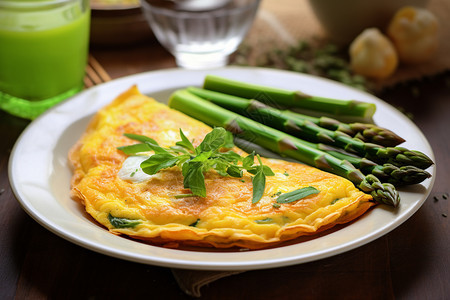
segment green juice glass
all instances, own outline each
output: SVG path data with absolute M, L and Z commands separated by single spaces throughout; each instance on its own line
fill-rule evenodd
M 77 93 L 83 88 L 83 81 L 87 61 L 90 19 L 90 13 L 89 0 L 0 0 L 0 108 L 13 115 L 28 119 L 34 119 L 49 108 Z

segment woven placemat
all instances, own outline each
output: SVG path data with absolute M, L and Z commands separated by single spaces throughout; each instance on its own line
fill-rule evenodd
M 247 58 L 250 65 L 257 65 L 258 57 L 262 56 L 276 48 L 289 47 L 303 40 L 313 43 L 329 42 L 330 38 L 320 24 L 306 0 L 263 0 L 261 6 L 254 23 L 244 42 L 252 46 L 251 56 Z M 426 7 L 436 15 L 440 22 L 440 45 L 437 53 L 431 61 L 423 64 L 411 66 L 401 65 L 393 76 L 376 84 L 382 89 L 403 82 L 413 80 L 419 80 L 424 77 L 438 74 L 450 69 L 450 26 L 444 26 L 450 17 L 450 0 L 430 0 Z M 194 297 L 200 297 L 202 287 L 224 277 L 241 273 L 243 271 L 200 271 L 172 269 L 172 272 L 180 287 L 185 293 Z

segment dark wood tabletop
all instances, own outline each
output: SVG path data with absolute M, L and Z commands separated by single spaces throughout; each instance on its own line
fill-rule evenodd
M 449 200 L 442 196 L 450 191 L 450 75 L 447 73 L 410 84 L 400 85 L 382 92 L 376 96 L 413 115 L 413 120 L 426 136 L 434 151 L 437 170 L 434 186 L 426 202 L 412 217 L 390 233 L 368 244 L 342 254 L 313 262 L 292 266 L 246 272 L 223 278 L 202 288 L 202 299 L 450 299 L 450 261 Z M 15 198 L 8 181 L 8 162 L 12 147 L 29 122 L 0 111 L 0 299 L 190 299 L 179 288 L 169 268 L 141 264 L 113 258 L 81 247 L 53 234 L 28 216 Z M 175 67 L 174 59 L 154 41 L 132 46 L 117 48 L 92 49 L 92 53 L 113 78 L 154 70 Z

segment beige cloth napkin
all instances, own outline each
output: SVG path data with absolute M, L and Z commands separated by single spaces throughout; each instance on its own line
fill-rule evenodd
M 272 49 L 275 45 L 279 48 L 297 43 L 300 40 L 310 41 L 325 40 L 329 38 L 316 18 L 306 0 L 263 0 L 254 23 L 244 43 L 255 46 L 252 55 L 257 57 Z M 450 69 L 450 26 L 445 26 L 450 18 L 450 0 L 430 0 L 427 8 L 435 14 L 440 21 L 440 47 L 437 54 L 432 61 L 425 64 L 413 66 L 401 66 L 393 76 L 380 83 L 382 88 L 394 85 L 400 82 L 419 79 L 423 77 L 437 74 Z M 224 277 L 241 273 L 243 271 L 201 271 L 172 269 L 173 274 L 181 289 L 186 293 L 194 297 L 200 297 L 202 287 Z

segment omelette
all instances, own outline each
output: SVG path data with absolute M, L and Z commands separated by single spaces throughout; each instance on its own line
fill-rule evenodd
M 143 94 L 134 86 L 120 95 L 96 114 L 90 122 L 84 134 L 70 150 L 69 160 L 73 168 L 73 175 L 71 183 L 71 196 L 82 204 L 89 215 L 113 234 L 122 235 L 155 244 L 169 247 L 190 246 L 225 248 L 236 247 L 255 249 L 272 246 L 301 236 L 315 234 L 329 228 L 355 219 L 365 213 L 374 203 L 371 196 L 360 191 L 349 180 L 303 164 L 281 160 L 261 158 L 262 163 L 272 169 L 274 176 L 267 176 L 264 191 L 258 203 L 252 203 L 253 186 L 252 181 L 254 175 L 246 172 L 240 177 L 224 176 L 213 170 L 204 173 L 206 196 L 177 197 L 189 193 L 183 184 L 183 174 L 178 166 L 169 167 L 151 175 L 144 173 L 140 166 L 146 156 L 126 154 L 117 148 L 137 143 L 123 134 L 134 134 L 150 137 L 162 147 L 172 147 L 180 138 L 180 128 L 194 146 L 198 146 L 212 128 Z M 280 204 L 276 202 L 277 196 L 312 186 L 317 192 L 296 201 Z M 241 155 L 246 153 L 239 149 L 233 148 Z

